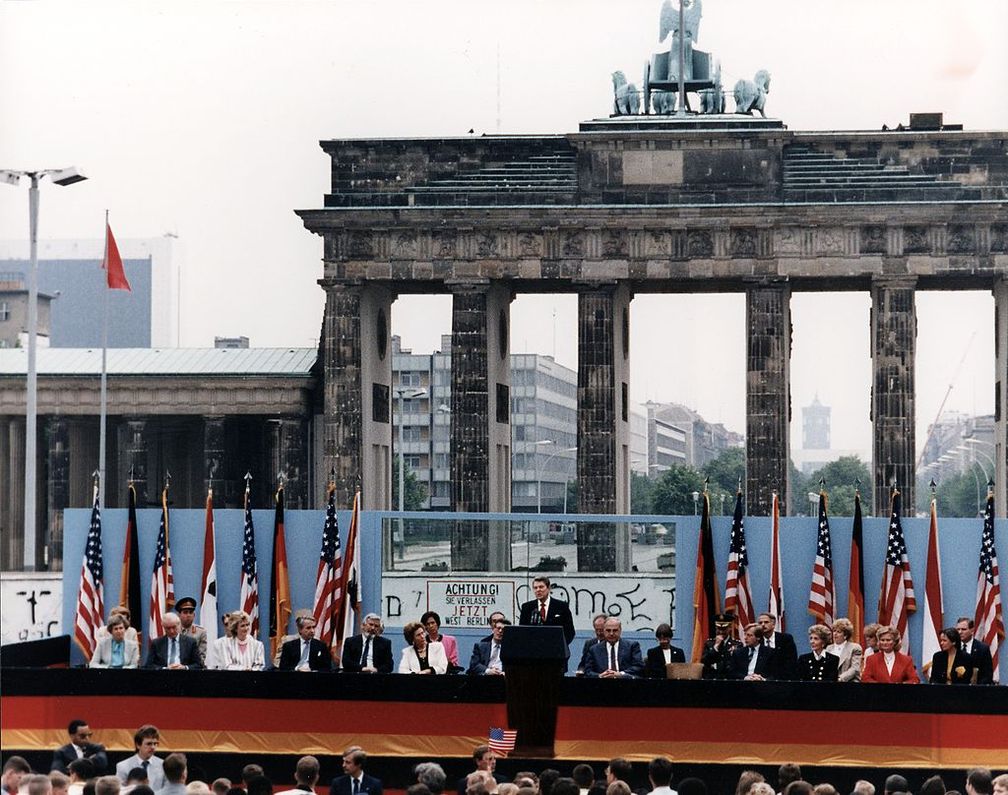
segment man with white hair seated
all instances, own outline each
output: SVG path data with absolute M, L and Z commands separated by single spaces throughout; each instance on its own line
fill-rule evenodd
M 391 673 L 393 668 L 392 642 L 379 634 L 381 623 L 380 617 L 373 613 L 368 613 L 363 620 L 361 634 L 350 637 L 344 642 L 341 661 L 342 671 L 350 673 Z
M 162 615 L 163 636 L 152 639 L 144 668 L 151 669 L 181 670 L 188 669 L 198 670 L 204 668 L 199 652 L 197 641 L 192 636 L 181 633 L 181 620 L 175 612 L 167 612 Z

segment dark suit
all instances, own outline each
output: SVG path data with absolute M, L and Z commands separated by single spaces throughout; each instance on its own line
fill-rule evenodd
M 993 684 L 993 662 L 990 647 L 974 637 L 970 642 L 973 646 L 969 655 L 973 667 L 977 673 L 976 684 Z
M 649 678 L 658 678 L 662 679 L 667 678 L 667 672 L 664 654 L 660 646 L 655 646 L 647 650 L 646 661 L 644 675 Z M 677 647 L 671 646 L 670 662 L 684 663 L 686 661 L 684 651 Z
M 970 655 L 958 648 L 954 654 L 951 684 L 970 684 L 974 668 Z M 929 678 L 929 682 L 935 684 L 949 684 L 948 671 L 948 653 L 940 650 L 932 656 Z M 956 669 L 962 669 L 963 673 L 958 673 Z
M 383 795 L 383 789 L 382 780 L 364 773 L 362 779 L 360 790 L 361 795 Z M 350 776 L 346 775 L 342 775 L 333 779 L 330 785 L 330 791 L 331 795 L 352 795 L 352 784 Z
M 102 744 L 86 743 L 83 747 L 83 758 L 90 760 L 94 766 L 96 776 L 104 775 L 108 768 L 108 762 L 105 748 Z M 57 770 L 68 775 L 68 765 L 79 758 L 74 745 L 71 743 L 55 749 L 50 770 Z
M 203 669 L 204 665 L 200 657 L 198 643 L 191 635 L 178 634 L 179 662 L 187 668 L 195 670 Z M 168 664 L 168 636 L 161 636 L 151 641 L 144 668 L 151 669 L 166 668 Z
M 802 681 L 827 681 L 834 682 L 838 681 L 840 657 L 829 652 L 825 653 L 822 661 L 817 661 L 814 654 L 810 653 L 799 656 L 797 663 L 798 679 Z
M 743 645 L 732 651 L 730 669 L 730 678 L 737 679 L 743 679 L 748 675 L 749 657 L 749 647 Z M 757 657 L 754 673 L 762 676 L 767 679 L 773 679 L 773 660 L 777 652 L 764 645 L 755 646 Z
M 361 672 L 361 662 L 364 646 L 364 635 L 356 635 L 349 638 L 344 642 L 341 663 L 342 670 L 349 673 Z M 391 673 L 393 668 L 392 642 L 381 636 L 372 636 L 372 655 L 373 667 L 380 673 Z
M 332 660 L 330 652 L 322 642 L 314 638 L 309 641 L 308 667 L 314 671 L 332 671 Z M 302 638 L 298 637 L 283 644 L 278 667 L 281 670 L 294 670 L 300 663 Z
M 519 624 L 527 626 L 540 625 L 562 627 L 567 645 L 567 657 L 570 657 L 569 646 L 575 636 L 575 632 L 572 615 L 568 603 L 557 599 L 551 596 L 549 599 L 546 620 L 541 620 L 539 601 L 534 599 L 523 604 L 520 611 Z
M 628 641 L 621 638 L 616 649 L 616 657 L 619 670 L 624 676 L 637 678 L 641 676 L 644 670 L 640 647 L 638 641 Z M 609 644 L 604 641 L 591 647 L 585 673 L 589 677 L 597 677 L 609 668 Z
M 771 649 L 775 652 L 772 661 L 772 678 L 776 679 L 791 680 L 798 678 L 797 657 L 797 650 L 793 636 L 787 633 L 774 632 L 774 645 Z
M 716 638 L 710 638 L 705 641 L 701 657 L 701 662 L 704 666 L 703 679 L 732 679 L 732 669 L 731 654 L 742 645 L 739 641 L 733 638 L 725 638 L 719 647 L 715 648 Z
M 490 662 L 492 651 L 492 637 L 490 641 L 483 639 L 474 645 L 467 673 L 471 675 L 481 675 L 485 674 Z
M 601 642 L 597 637 L 593 637 L 586 639 L 583 645 L 582 654 L 578 667 L 578 672 L 582 673 L 584 672 L 590 650 L 593 646 Z

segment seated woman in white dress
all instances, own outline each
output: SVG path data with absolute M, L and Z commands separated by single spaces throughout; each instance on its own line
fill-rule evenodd
M 833 643 L 827 647 L 826 651 L 840 657 L 839 677 L 838 681 L 843 682 L 852 681 L 856 682 L 860 681 L 863 653 L 862 647 L 851 640 L 854 630 L 853 625 L 847 618 L 839 618 L 834 621 L 831 628 Z
M 448 666 L 448 660 L 442 642 L 429 642 L 428 632 L 421 623 L 414 621 L 406 624 L 403 631 L 405 639 L 409 645 L 404 648 L 398 668 L 398 673 L 441 674 L 445 674 Z
M 123 615 L 113 615 L 109 620 L 106 626 L 106 633 L 97 643 L 94 653 L 88 665 L 92 668 L 128 668 L 137 669 L 139 661 L 139 652 L 136 640 L 130 640 L 127 636 L 128 623 Z
M 249 615 L 243 611 L 238 610 L 230 613 L 227 635 L 216 640 L 213 645 L 212 652 L 208 653 L 207 667 L 224 670 L 263 670 L 265 665 L 265 656 L 263 643 L 250 635 L 251 624 Z

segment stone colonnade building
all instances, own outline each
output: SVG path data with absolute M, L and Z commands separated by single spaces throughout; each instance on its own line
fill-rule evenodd
M 307 228 L 324 238 L 323 414 L 322 451 L 326 469 L 336 467 L 339 496 L 345 503 L 363 475 L 365 508 L 389 506 L 390 310 L 397 294 L 449 293 L 452 297 L 451 433 L 452 505 L 462 511 L 507 511 L 508 444 L 508 304 L 518 292 L 575 292 L 578 297 L 577 480 L 580 513 L 619 513 L 628 510 L 628 364 L 631 299 L 640 292 L 736 292 L 745 294 L 747 341 L 746 511 L 756 516 L 768 514 L 773 490 L 780 492 L 787 512 L 790 403 L 790 295 L 796 291 L 867 291 L 871 296 L 872 391 L 864 397 L 873 425 L 874 513 L 887 514 L 889 484 L 898 484 L 910 506 L 914 501 L 916 291 L 970 289 L 992 291 L 996 308 L 997 506 L 1004 516 L 1008 462 L 1008 152 L 1005 132 L 975 133 L 958 130 L 806 133 L 789 131 L 778 122 L 722 117 L 683 124 L 667 118 L 624 117 L 583 123 L 577 133 L 557 136 L 487 136 L 444 139 L 328 140 L 320 144 L 331 159 L 331 188 L 322 208 L 298 212 Z

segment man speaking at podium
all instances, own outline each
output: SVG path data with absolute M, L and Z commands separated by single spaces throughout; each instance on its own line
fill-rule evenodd
M 569 645 L 575 636 L 572 614 L 568 602 L 552 598 L 550 592 L 550 579 L 545 576 L 539 576 L 533 579 L 532 588 L 535 599 L 521 605 L 519 624 L 525 626 L 560 626 L 563 630 L 567 647 L 565 656 L 569 658 Z

